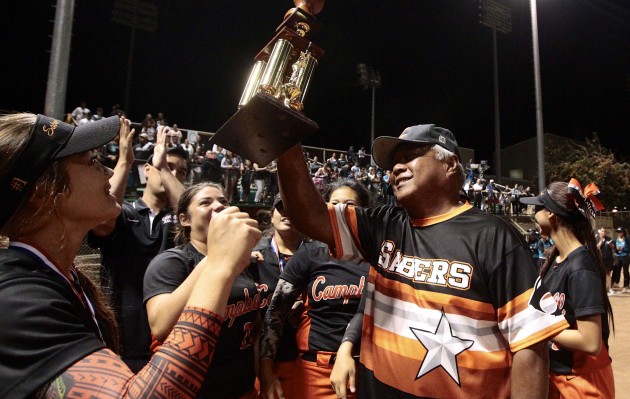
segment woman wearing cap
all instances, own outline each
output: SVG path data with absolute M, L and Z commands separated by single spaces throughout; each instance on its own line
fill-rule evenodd
M 98 163 L 96 148 L 106 143 L 120 132 L 122 144 L 129 145 L 131 136 L 129 120 L 115 116 L 77 127 L 40 115 L 21 113 L 0 116 L 0 184 L 2 191 L 0 214 L 0 233 L 10 238 L 9 248 L 0 251 L 0 307 L 4 310 L 0 319 L 0 397 L 14 398 L 33 397 L 55 398 L 84 396 L 113 398 L 154 396 L 176 391 L 189 398 L 194 397 L 201 384 L 200 372 L 206 370 L 211 360 L 230 286 L 242 268 L 258 235 L 255 222 L 233 208 L 214 223 L 208 236 L 210 251 L 219 259 L 215 267 L 200 276 L 172 335 L 144 369 L 135 376 L 116 354 L 117 347 L 114 320 L 100 293 L 74 265 L 74 259 L 88 231 L 99 224 L 116 216 L 121 211 L 115 196 L 109 193 L 112 171 Z M 221 239 L 234 241 L 232 254 L 221 254 L 223 247 L 213 243 Z M 192 342 L 184 337 L 196 337 Z
M 274 358 L 281 345 L 280 340 L 283 336 L 282 323 L 291 309 L 293 304 L 301 294 L 305 293 L 305 312 L 297 329 L 297 344 L 300 355 L 296 363 L 297 381 L 301 387 L 291 398 L 326 398 L 335 399 L 337 395 L 330 382 L 330 377 L 336 358 L 336 354 L 350 320 L 356 315 L 370 265 L 365 262 L 340 260 L 332 258 L 328 246 L 318 240 L 302 244 L 281 274 L 264 320 L 261 341 L 261 376 L 273 382 L 264 385 L 260 395 L 264 398 L 284 397 L 289 398 L 286 393 L 280 392 L 271 370 Z M 355 180 L 340 180 L 329 187 L 324 196 L 329 205 L 344 204 L 365 207 L 372 206 L 372 198 L 367 188 Z
M 556 302 L 543 304 L 544 298 L 539 302 L 546 312 L 563 314 L 571 326 L 552 338 L 549 352 L 550 364 L 549 398 L 584 398 L 588 397 L 615 398 L 614 378 L 608 349 L 609 323 L 614 327 L 612 308 L 606 292 L 605 272 L 590 223 L 595 210 L 603 209 L 595 197 L 584 197 L 578 182 L 572 179 L 571 183 L 553 182 L 537 197 L 521 198 L 522 203 L 535 206 L 535 217 L 542 233 L 551 237 L 555 245 L 541 271 L 543 281 Z
M 306 239 L 294 227 L 284 210 L 284 206 L 280 195 L 276 195 L 271 210 L 271 226 L 263 232 L 263 237 L 254 248 L 251 261 L 257 264 L 259 287 L 261 295 L 261 309 L 262 315 L 266 311 L 279 279 L 280 275 L 293 255 Z M 296 330 L 301 311 L 300 302 L 298 302 L 289 316 L 282 325 L 283 337 L 276 355 L 267 367 L 260 370 L 260 381 L 262 395 L 277 384 L 281 384 L 281 388 L 284 393 L 284 398 L 289 399 L 296 397 L 303 387 L 295 381 L 295 361 L 297 357 Z
M 186 244 L 165 251 L 157 255 L 148 266 L 144 280 L 144 296 L 151 332 L 155 340 L 154 348 L 158 347 L 169 335 L 176 324 L 178 317 L 189 299 L 197 282 L 206 270 L 213 270 L 217 261 L 216 253 L 210 252 L 206 241 L 209 231 L 211 221 L 228 209 L 229 204 L 221 186 L 215 183 L 207 182 L 192 186 L 183 192 L 177 205 L 177 215 L 179 222 L 178 239 Z M 256 338 L 255 327 L 259 311 L 260 298 L 255 281 L 247 270 L 236 277 L 229 293 L 229 298 L 220 335 L 218 337 L 213 361 L 205 375 L 205 379 L 197 397 L 218 399 L 237 398 L 257 398 L 257 392 L 254 387 L 255 379 L 254 338 Z M 229 254 L 236 242 L 228 239 L 219 241 L 224 252 Z M 210 291 L 215 288 L 208 285 Z

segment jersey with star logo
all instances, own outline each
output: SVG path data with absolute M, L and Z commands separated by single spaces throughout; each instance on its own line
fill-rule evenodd
M 537 277 L 536 268 L 524 241 L 512 227 L 500 218 L 482 213 L 467 203 L 447 214 L 423 220 L 411 219 L 405 210 L 398 207 L 384 206 L 368 209 L 342 206 L 328 207 L 335 238 L 336 256 L 344 258 L 361 257 L 371 264 L 365 295 L 364 321 L 361 341 L 359 391 L 360 397 L 412 398 L 418 397 L 479 398 L 486 397 L 501 398 L 510 396 L 510 367 L 513 353 L 555 335 L 568 326 L 563 316 L 543 311 L 546 301 L 533 307 L 530 303 Z M 544 293 L 537 293 L 536 298 L 546 298 Z M 544 285 L 538 285 L 538 291 L 545 291 Z

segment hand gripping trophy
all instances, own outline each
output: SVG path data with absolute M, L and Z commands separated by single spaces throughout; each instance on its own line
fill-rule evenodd
M 294 0 L 295 8 L 289 9 L 271 41 L 255 56 L 255 62 L 240 100 L 239 109 L 217 132 L 210 141 L 210 144 L 217 144 L 259 164 L 266 165 L 288 149 L 320 129 L 318 125 L 302 113 L 304 100 L 315 68 L 324 51 L 310 40 L 319 31 L 320 25 L 314 16 L 321 11 L 325 0 Z

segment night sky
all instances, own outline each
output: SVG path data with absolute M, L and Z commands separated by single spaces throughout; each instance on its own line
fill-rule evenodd
M 461 146 L 475 148 L 478 159 L 491 159 L 494 146 L 494 120 L 492 50 L 492 31 L 479 23 L 478 0 L 328 0 L 318 18 L 323 28 L 314 41 L 327 52 L 317 68 L 305 102 L 305 114 L 319 124 L 322 130 L 304 144 L 338 148 L 370 146 L 371 92 L 359 86 L 356 65 L 362 62 L 379 70 L 383 86 L 376 91 L 376 135 L 398 135 L 407 126 L 429 122 L 453 130 Z M 136 31 L 128 115 L 138 123 L 147 113 L 163 112 L 169 122 L 192 130 L 215 131 L 234 113 L 255 55 L 272 38 L 286 11 L 294 5 L 291 0 L 158 0 L 158 24 L 155 33 Z M 538 0 L 544 131 L 581 140 L 596 130 L 605 146 L 616 150 L 626 160 L 630 160 L 630 0 Z M 92 110 L 101 105 L 108 114 L 113 104 L 124 104 L 131 28 L 111 22 L 114 0 L 76 0 L 75 16 L 66 101 L 68 113 L 84 99 Z M 4 53 L 0 86 L 0 109 L 43 112 L 54 14 L 54 1 L 23 0 L 4 3 L 0 19 Z M 529 0 L 506 0 L 512 11 L 512 33 L 498 33 L 498 43 L 502 146 L 507 146 L 536 135 L 534 80 Z

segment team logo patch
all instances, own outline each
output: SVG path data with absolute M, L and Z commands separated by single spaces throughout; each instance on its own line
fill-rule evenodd
M 421 364 L 416 377 L 416 380 L 422 377 L 431 371 L 439 367 L 443 368 L 456 383 L 461 387 L 458 370 L 457 361 L 457 356 L 474 345 L 474 341 L 457 337 L 453 332 L 452 327 L 443 310 L 435 331 L 431 331 L 410 327 L 411 331 L 425 348 L 427 352 Z

